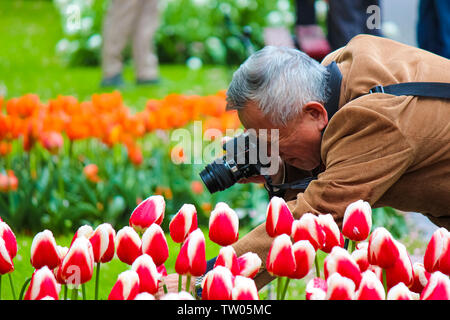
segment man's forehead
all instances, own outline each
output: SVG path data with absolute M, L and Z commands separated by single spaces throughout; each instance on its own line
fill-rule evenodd
M 258 108 L 257 103 L 251 101 L 246 104 L 246 106 L 238 111 L 238 115 L 241 122 L 246 129 L 254 129 L 256 130 L 261 129 L 273 129 L 278 128 L 272 124 L 268 116 L 263 114 L 263 112 Z

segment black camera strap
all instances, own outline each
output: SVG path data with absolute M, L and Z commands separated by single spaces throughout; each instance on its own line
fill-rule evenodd
M 417 96 L 442 99 L 450 99 L 450 83 L 434 82 L 406 82 L 386 86 L 378 85 L 369 90 L 367 94 L 382 93 L 398 96 Z M 328 72 L 328 87 L 330 94 L 328 101 L 324 106 L 327 111 L 329 121 L 339 109 L 339 105 L 340 91 L 342 79 L 342 75 L 335 61 L 326 66 Z M 322 162 L 317 168 L 312 171 L 312 176 L 291 182 L 282 184 L 273 184 L 270 176 L 264 176 L 266 183 L 266 187 L 269 193 L 269 197 L 278 196 L 282 197 L 287 189 L 294 189 L 305 190 L 311 182 L 317 179 L 318 174 L 325 170 Z M 324 132 L 326 128 L 322 130 L 322 137 Z

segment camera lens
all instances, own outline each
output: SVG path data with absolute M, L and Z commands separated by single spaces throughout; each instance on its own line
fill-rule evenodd
M 225 161 L 220 161 L 223 163 L 218 163 L 215 161 L 205 167 L 205 169 L 200 172 L 200 176 L 205 185 L 210 193 L 214 193 L 218 191 L 222 191 L 228 188 L 237 182 L 235 178 L 232 173 L 231 169 Z

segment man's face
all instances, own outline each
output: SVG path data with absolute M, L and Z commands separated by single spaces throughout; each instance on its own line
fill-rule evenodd
M 251 102 L 242 110 L 239 110 L 238 114 L 241 122 L 246 129 L 254 129 L 258 133 L 259 129 L 279 129 L 278 141 L 279 149 L 279 154 L 282 160 L 291 165 L 300 169 L 307 170 L 312 170 L 320 164 L 320 154 L 321 132 L 327 123 L 327 117 L 325 109 L 320 103 L 312 102 L 306 104 L 296 118 L 292 120 L 285 126 L 276 126 L 260 111 L 255 103 Z M 270 141 L 270 131 L 267 143 L 273 143 L 276 141 Z M 268 146 L 267 150 L 272 149 Z

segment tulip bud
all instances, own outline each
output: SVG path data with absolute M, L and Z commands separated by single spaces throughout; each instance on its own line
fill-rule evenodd
M 362 275 L 362 279 L 358 290 L 355 297 L 356 300 L 385 300 L 385 290 L 378 276 L 373 272 L 367 269 Z
M 111 261 L 114 256 L 115 250 L 115 246 L 114 242 L 115 236 L 115 231 L 112 226 L 108 223 L 103 223 L 98 226 L 90 237 L 89 240 L 92 245 L 94 257 L 94 263 L 100 263 L 98 262 L 105 263 Z
M 318 217 L 310 213 L 304 213 L 299 220 L 294 220 L 292 224 L 292 237 L 294 242 L 297 242 L 301 240 L 308 240 L 313 246 L 316 251 L 324 246 L 325 238 L 325 234 L 318 219 Z
M 327 280 L 327 291 L 326 300 L 353 300 L 355 292 L 355 284 L 352 280 L 342 276 L 338 273 L 333 273 Z
M 147 292 L 142 292 L 138 294 L 134 299 L 135 300 L 156 300 L 154 296 L 151 294 Z
M 358 265 L 351 257 L 347 250 L 336 246 L 332 250 L 330 254 L 325 258 L 324 262 L 324 266 L 325 278 L 328 279 L 328 277 L 335 273 L 338 273 L 344 277 L 351 279 L 355 283 L 355 287 L 358 288 L 360 284 L 361 278 L 361 273 Z
M 351 240 L 356 241 L 362 241 L 368 238 L 372 225 L 372 212 L 371 207 L 369 203 L 362 200 L 359 200 L 355 202 L 348 205 L 345 211 L 343 219 L 342 227 L 342 231 L 343 235 Z
M 162 276 L 157 270 L 157 268 L 151 257 L 147 254 L 143 254 L 134 261 L 131 268 L 133 270 L 138 274 L 139 278 L 139 292 L 147 292 L 151 294 L 155 294 L 158 290 L 158 284 Z
M 414 280 L 413 269 L 412 263 L 409 256 L 405 246 L 396 240 L 395 243 L 398 249 L 399 253 L 398 259 L 392 267 L 386 268 L 386 279 L 387 287 L 391 288 L 402 281 L 408 287 L 412 285 Z
M 325 240 L 324 244 L 321 249 L 323 252 L 330 253 L 334 246 L 343 247 L 344 245 L 344 239 L 342 234 L 340 231 L 338 226 L 334 220 L 331 214 L 322 214 L 318 216 L 318 220 L 322 227 L 322 229 L 325 234 Z
M 227 246 L 221 248 L 217 257 L 214 267 L 219 266 L 223 266 L 227 268 L 231 271 L 233 275 L 239 275 L 240 269 L 238 262 L 236 253 L 233 247 L 231 246 Z
M 262 263 L 262 261 L 259 256 L 255 253 L 251 252 L 247 252 L 238 257 L 238 264 L 240 269 L 239 274 L 239 275 L 250 278 L 254 278 L 258 272 L 261 267 Z
M 296 263 L 292 246 L 292 243 L 289 236 L 287 234 L 283 234 L 276 237 L 272 244 L 267 257 L 266 266 L 267 271 L 272 275 L 283 277 L 284 276 L 288 277 L 292 275 L 296 268 Z
M 53 273 L 47 266 L 43 266 L 43 267 L 37 270 L 33 273 L 31 281 L 27 290 L 24 297 L 24 300 L 40 300 L 47 297 L 50 297 L 55 300 L 58 300 L 59 296 L 60 286 L 57 282 Z
M 202 286 L 202 300 L 231 300 L 232 296 L 233 282 L 233 276 L 228 268 L 222 266 L 218 266 L 207 273 L 203 281 Z
M 135 259 L 141 255 L 141 240 L 139 236 L 133 228 L 126 226 L 119 230 L 115 239 L 116 253 L 119 260 L 129 265 L 133 263 Z
M 447 231 L 445 228 L 438 228 L 433 234 L 427 246 L 424 256 L 424 267 L 428 272 L 432 273 L 438 270 L 439 266 L 439 260 L 442 254 Z
M 36 270 L 48 265 L 49 269 L 53 269 L 57 267 L 61 262 L 60 256 L 59 256 L 56 242 L 51 231 L 49 230 L 44 230 L 36 235 L 32 241 L 31 250 L 31 263 Z
M 296 264 L 295 272 L 289 277 L 296 279 L 300 279 L 304 277 L 308 274 L 314 263 L 316 253 L 315 249 L 309 241 L 305 240 L 301 240 L 296 242 L 292 246 Z
M 89 225 L 83 225 L 78 228 L 72 239 L 70 246 L 71 246 L 76 239 L 80 237 L 85 237 L 83 238 L 89 239 L 91 236 L 93 232 L 93 228 Z
M 148 227 L 154 223 L 160 225 L 164 217 L 165 209 L 165 201 L 162 195 L 154 195 L 149 197 L 143 201 L 135 208 L 130 217 L 129 221 L 129 225 L 134 228 L 138 232 L 144 232 Z
M 307 283 L 307 285 L 305 291 L 306 300 L 326 300 L 327 290 L 327 283 L 324 279 L 316 277 L 312 279 Z
M 246 277 L 240 276 L 236 276 L 235 280 L 234 281 L 234 286 L 232 290 L 232 300 L 259 300 L 258 290 L 257 289 L 255 283 L 252 279 Z
M 66 282 L 64 278 L 62 277 L 61 268 L 61 263 L 60 265 L 56 267 L 53 271 L 57 282 L 60 284 L 66 284 Z M 63 247 L 58 245 L 57 248 L 58 253 L 62 262 L 64 258 L 69 250 L 69 248 L 67 247 Z
M 403 282 L 399 282 L 399 283 L 392 287 L 388 292 L 387 296 L 387 300 L 413 300 L 413 294 Z
M 421 294 L 420 299 L 423 300 L 450 300 L 450 278 L 439 271 L 435 271 L 437 272 L 432 273 L 430 278 L 427 284 Z
M 157 266 L 162 265 L 167 259 L 169 255 L 169 251 L 167 242 L 163 231 L 161 227 L 157 224 L 153 224 L 144 232 L 142 239 L 142 252 L 151 256 L 154 262 Z
M 369 239 L 368 254 L 368 260 L 370 264 L 379 266 L 382 268 L 389 268 L 395 264 L 399 256 L 399 251 L 396 245 L 392 236 L 389 231 L 382 227 L 377 227 L 372 233 Z
M 450 232 L 446 231 L 443 241 L 443 245 L 441 254 L 439 258 L 439 271 L 449 276 L 450 276 Z
M 420 294 L 423 290 L 424 288 L 427 284 L 431 275 L 425 268 L 423 264 L 418 262 L 414 262 L 413 267 L 414 279 L 413 284 L 410 288 L 411 291 Z
M 293 216 L 286 203 L 284 199 L 275 196 L 271 198 L 271 199 L 267 208 L 266 217 L 266 231 L 270 237 L 275 237 L 284 234 L 291 235 L 292 231 L 292 225 L 294 220 Z
M 239 236 L 239 219 L 235 211 L 230 208 L 227 204 L 223 202 L 218 202 L 211 214 L 209 220 L 209 236 L 210 240 L 222 246 L 230 245 L 237 241 Z
M 1 275 L 14 271 L 14 265 L 11 257 L 7 249 L 5 242 L 2 237 L 1 239 L 0 237 L 0 275 Z
M 108 297 L 108 300 L 132 300 L 138 295 L 139 291 L 139 275 L 133 270 L 128 270 L 119 274 L 118 278 L 111 291 Z
M 73 243 L 69 249 L 62 262 L 61 267 L 61 272 L 62 278 L 66 280 L 66 283 L 71 284 L 77 286 L 91 280 L 93 273 L 94 264 L 94 260 L 92 246 L 88 239 L 82 237 L 78 237 Z
M 368 259 L 368 253 L 367 246 L 366 248 L 358 249 L 354 250 L 351 254 L 352 259 L 357 263 L 359 267 L 361 272 L 363 272 L 367 270 L 369 266 Z
M 164 295 L 160 300 L 195 300 L 195 298 L 189 293 L 185 291 L 180 291 L 182 292 L 174 293 L 169 293 Z
M 17 253 L 17 241 L 15 235 L 9 226 L 9 225 L 2 221 L 0 223 L 0 238 L 4 239 L 5 245 L 12 260 L 16 255 Z
M 176 260 L 175 267 L 176 273 L 183 275 L 187 275 L 200 276 L 204 274 L 206 270 L 205 243 L 205 239 L 203 234 L 200 229 L 196 229 L 191 233 L 183 244 L 181 248 L 180 252 Z
M 64 139 L 60 132 L 53 131 L 49 131 L 51 132 L 45 132 L 41 133 L 40 138 L 41 143 L 43 147 L 53 154 L 57 153 L 62 147 L 64 142 Z
M 172 219 L 169 225 L 170 236 L 174 242 L 178 243 L 182 243 L 191 232 L 198 228 L 197 216 L 197 212 L 195 206 L 191 204 L 184 204 L 178 212 Z

